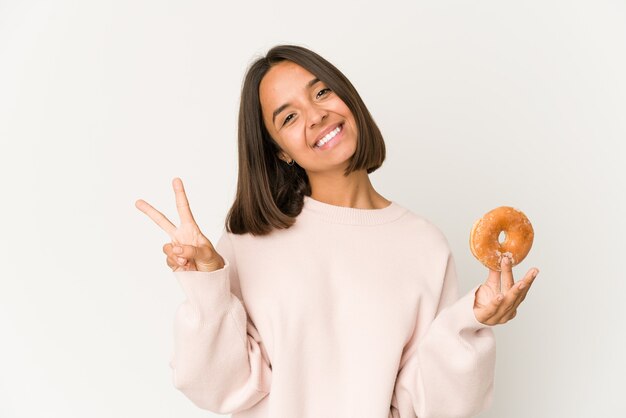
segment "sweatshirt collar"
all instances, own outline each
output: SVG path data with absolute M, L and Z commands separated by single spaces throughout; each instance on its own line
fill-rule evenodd
M 376 225 L 391 222 L 401 217 L 408 210 L 393 201 L 386 207 L 378 209 L 365 209 L 340 206 L 333 205 L 313 199 L 312 197 L 305 195 L 304 198 L 303 212 L 311 214 L 328 222 L 333 223 L 355 225 Z

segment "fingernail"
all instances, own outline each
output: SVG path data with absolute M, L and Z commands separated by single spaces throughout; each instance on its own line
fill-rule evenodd
M 175 253 L 180 253 L 182 252 L 182 248 L 177 246 L 176 247 L 175 246 L 173 250 L 174 252 Z
M 184 264 L 186 260 L 184 258 L 180 258 L 179 256 L 178 261 L 180 264 Z

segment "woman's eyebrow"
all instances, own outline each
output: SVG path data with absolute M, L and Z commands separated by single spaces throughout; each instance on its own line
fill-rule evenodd
M 275 121 L 276 116 L 282 112 L 286 108 L 291 105 L 289 103 L 285 103 L 277 108 L 273 113 L 272 123 L 276 122 Z M 310 88 L 318 82 L 321 81 L 316 77 L 308 82 L 306 86 L 308 88 Z

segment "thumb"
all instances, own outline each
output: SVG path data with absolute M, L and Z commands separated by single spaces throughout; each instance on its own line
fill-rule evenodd
M 485 284 L 496 291 L 499 292 L 501 291 L 501 273 L 502 272 L 489 269 L 489 274 Z
M 192 259 L 198 262 L 209 262 L 214 258 L 216 253 L 214 249 L 210 246 L 197 246 L 181 244 L 176 244 L 173 248 L 173 253 L 178 257 L 188 259 Z

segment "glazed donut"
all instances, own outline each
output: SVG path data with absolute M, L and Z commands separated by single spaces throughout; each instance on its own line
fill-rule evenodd
M 488 212 L 474 223 L 470 233 L 470 248 L 472 253 L 480 262 L 491 270 L 500 271 L 501 256 L 508 256 L 511 260 L 511 267 L 521 262 L 528 254 L 532 245 L 534 237 L 533 227 L 524 213 L 512 207 L 502 206 Z M 498 241 L 501 231 L 505 234 L 503 242 Z

